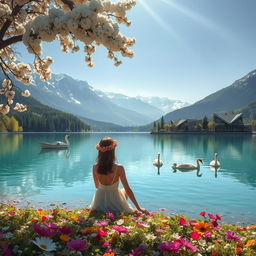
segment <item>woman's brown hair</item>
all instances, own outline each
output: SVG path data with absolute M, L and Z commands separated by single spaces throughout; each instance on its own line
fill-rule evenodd
M 114 146 L 115 143 L 116 145 L 116 141 L 109 137 L 105 137 L 103 138 L 102 138 L 97 146 L 98 151 L 97 162 L 97 171 L 99 174 L 103 174 L 106 175 L 109 173 L 113 172 L 113 165 L 116 159 L 115 156 L 115 147 L 112 148 L 114 149 L 108 150 L 100 150 L 109 147 Z

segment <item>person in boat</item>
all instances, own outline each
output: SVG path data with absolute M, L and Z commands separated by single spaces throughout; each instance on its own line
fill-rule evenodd
M 138 211 L 148 214 L 147 210 L 140 207 L 131 188 L 130 187 L 127 180 L 124 167 L 122 165 L 115 163 L 115 149 L 118 142 L 109 137 L 103 137 L 100 141 L 96 146 L 98 153 L 97 160 L 92 169 L 93 176 L 96 189 L 95 195 L 89 208 L 93 211 L 93 210 L 105 212 L 126 213 L 131 213 L 135 210 L 128 204 L 127 199 L 130 198 L 130 199 Z M 124 188 L 118 189 L 119 182 L 120 180 Z

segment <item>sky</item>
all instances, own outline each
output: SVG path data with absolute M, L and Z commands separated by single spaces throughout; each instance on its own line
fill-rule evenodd
M 88 68 L 84 60 L 84 51 L 66 54 L 61 51 L 58 42 L 44 44 L 43 56 L 51 56 L 55 59 L 52 68 L 53 73 L 65 73 L 77 79 L 85 80 L 92 86 L 101 90 L 121 93 L 131 96 L 156 96 L 185 101 L 191 103 L 195 102 L 222 88 L 229 86 L 235 81 L 256 68 L 256 35 L 255 31 L 256 19 L 256 0 L 137 0 L 137 4 L 128 13 L 128 18 L 132 21 L 132 25 L 128 28 L 123 25 L 120 26 L 121 33 L 136 38 L 136 43 L 132 48 L 135 52 L 135 56 L 131 59 L 121 57 L 123 64 L 118 67 L 114 66 L 112 61 L 106 57 L 108 51 L 103 47 L 98 47 L 93 57 L 95 65 L 93 68 Z M 32 58 L 21 45 L 17 47 L 25 62 L 32 62 Z

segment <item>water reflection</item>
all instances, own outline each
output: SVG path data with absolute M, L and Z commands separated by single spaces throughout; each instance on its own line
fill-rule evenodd
M 68 159 L 70 154 L 70 150 L 68 149 L 64 149 L 64 148 L 62 149 L 40 149 L 42 150 L 38 153 L 41 154 L 56 154 L 58 156 L 63 156 Z
M 200 173 L 200 168 L 191 170 L 179 169 L 179 170 L 172 167 L 173 171 L 173 173 L 177 173 L 177 171 L 184 173 L 190 173 L 196 171 L 196 176 L 198 177 L 202 177 L 202 173 Z
M 15 134 L 11 135 L 5 134 L 1 134 L 0 137 L 0 155 L 8 154 L 13 153 L 17 151 L 21 142 L 23 138 L 23 135 L 21 134 Z
M 220 170 L 220 167 L 214 167 L 210 166 L 210 170 L 214 172 L 214 177 L 217 178 L 218 171 Z

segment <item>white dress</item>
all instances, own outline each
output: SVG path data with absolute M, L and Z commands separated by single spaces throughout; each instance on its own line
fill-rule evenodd
M 93 199 L 91 204 L 89 208 L 92 210 L 95 210 L 104 212 L 125 213 L 131 213 L 134 211 L 130 205 L 128 203 L 126 198 L 124 189 L 119 189 L 118 187 L 119 183 L 119 179 L 118 181 L 114 183 L 111 185 L 104 185 L 99 182 L 99 187 L 96 191 Z M 113 182 L 115 178 L 115 176 L 114 175 Z

